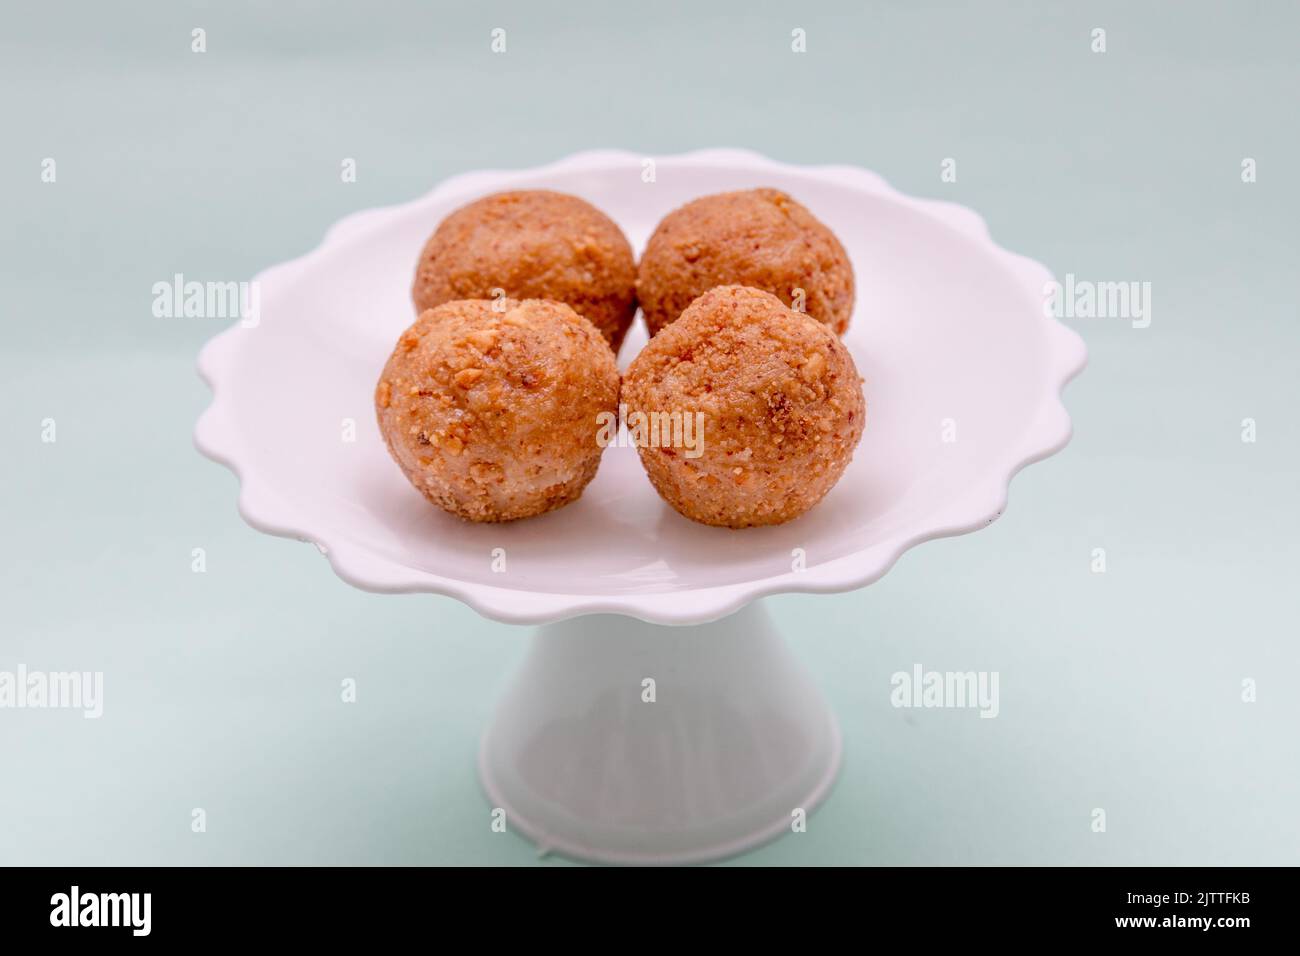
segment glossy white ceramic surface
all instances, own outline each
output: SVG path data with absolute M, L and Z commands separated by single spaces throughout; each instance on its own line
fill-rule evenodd
M 993 244 L 980 217 L 961 206 L 903 196 L 867 170 L 844 166 L 801 168 L 738 150 L 711 150 L 655 160 L 654 182 L 645 182 L 643 157 L 624 152 L 587 152 L 539 169 L 456 176 L 414 203 L 358 213 L 338 223 L 314 252 L 261 274 L 258 324 L 234 326 L 207 344 L 198 363 L 215 396 L 195 429 L 197 446 L 240 476 L 239 509 L 248 522 L 263 531 L 318 542 L 341 578 L 371 591 L 447 593 L 498 621 L 536 624 L 597 611 L 624 614 L 650 622 L 680 624 L 715 620 L 764 595 L 789 591 L 828 592 L 862 587 L 881 576 L 912 544 L 985 526 L 1001 514 L 1016 470 L 1063 447 L 1071 432 L 1060 391 L 1086 360 L 1082 340 L 1042 310 L 1046 268 Z M 465 202 L 500 189 L 545 187 L 571 192 L 592 201 L 617 221 L 638 250 L 663 214 L 700 194 L 758 186 L 786 189 L 837 232 L 853 261 L 858 281 L 857 309 L 846 338 L 865 381 L 868 425 L 855 459 L 835 489 L 812 512 L 782 527 L 736 531 L 699 526 L 679 516 L 655 495 L 631 447 L 608 448 L 598 475 L 579 502 L 544 517 L 503 525 L 471 525 L 440 512 L 412 489 L 389 458 L 375 424 L 371 398 L 377 376 L 398 335 L 414 318 L 408 289 L 420 245 L 444 215 Z M 624 366 L 646 340 L 639 318 L 619 357 Z
M 720 621 L 690 628 L 660 627 L 614 615 L 594 615 L 539 628 L 525 662 L 499 706 L 480 749 L 479 776 L 494 808 L 505 812 L 505 824 L 534 840 L 542 852 L 555 851 L 588 860 L 625 864 L 687 864 L 731 855 L 801 826 L 832 784 L 840 761 L 840 735 L 830 709 L 771 624 L 760 603 Z

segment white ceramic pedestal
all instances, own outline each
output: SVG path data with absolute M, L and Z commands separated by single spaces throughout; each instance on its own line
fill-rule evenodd
M 239 474 L 239 512 L 262 531 L 317 543 L 341 578 L 368 591 L 448 594 L 496 621 L 531 625 L 594 614 L 543 628 L 483 743 L 483 783 L 512 826 L 550 849 L 593 860 L 661 863 L 705 860 L 736 852 L 786 830 L 793 810 L 815 804 L 834 778 L 839 746 L 833 719 L 759 609 L 700 626 L 771 594 L 829 593 L 867 586 L 922 540 L 982 529 L 1002 514 L 1013 474 L 1065 446 L 1071 429 L 1060 391 L 1086 360 L 1080 337 L 1044 312 L 1052 277 L 1044 266 L 996 246 L 980 216 L 952 203 L 903 196 L 872 172 L 847 166 L 793 167 L 742 150 L 713 150 L 656 159 L 657 181 L 644 183 L 642 154 L 611 151 L 582 153 L 543 168 L 459 175 L 412 204 L 361 211 L 333 225 L 318 250 L 258 274 L 260 309 L 206 345 L 198 365 L 215 393 L 194 434 L 199 449 Z M 701 195 L 757 187 L 786 189 L 838 234 L 857 274 L 858 306 L 844 339 L 863 378 L 869 412 L 862 443 L 834 490 L 808 515 L 782 526 L 733 532 L 694 524 L 675 514 L 654 494 L 633 447 L 606 448 L 599 472 L 577 503 L 535 520 L 472 526 L 430 507 L 390 460 L 372 412 L 375 382 L 398 337 L 414 317 L 409 295 L 413 256 L 450 211 L 492 192 L 546 188 L 581 196 L 611 216 L 639 248 L 666 213 Z M 625 363 L 647 339 L 639 322 L 622 347 Z M 656 702 L 642 703 L 642 680 L 655 680 Z
M 666 628 L 615 615 L 587 616 L 540 628 L 532 638 L 532 646 L 483 739 L 479 763 L 481 780 L 494 807 L 505 809 L 507 825 L 535 841 L 540 849 L 600 862 L 659 864 L 698 862 L 730 855 L 790 831 L 795 809 L 809 810 L 824 797 L 838 770 L 841 746 L 837 724 L 822 696 L 757 603 L 719 622 L 696 626 Z M 647 680 L 653 680 L 654 701 L 648 702 Z

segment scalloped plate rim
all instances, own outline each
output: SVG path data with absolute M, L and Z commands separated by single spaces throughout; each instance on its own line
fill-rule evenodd
M 486 618 L 512 624 L 544 624 L 588 614 L 621 614 L 655 624 L 680 625 L 706 623 L 734 613 L 756 599 L 783 593 L 839 593 L 864 587 L 883 577 L 908 550 L 924 542 L 968 533 L 989 525 L 1006 510 L 1011 481 L 1022 469 L 1062 450 L 1072 437 L 1071 421 L 1061 399 L 1064 388 L 1086 366 L 1087 350 L 1080 335 L 1053 317 L 1043 317 L 1056 383 L 1040 414 L 1004 467 L 1006 473 L 938 511 L 924 527 L 803 571 L 702 588 L 603 595 L 519 590 L 467 582 L 405 567 L 372 555 L 350 541 L 334 541 L 329 529 L 306 527 L 312 522 L 287 515 L 294 510 L 252 477 L 230 433 L 219 428 L 225 393 L 223 364 L 241 330 L 237 322 L 204 344 L 198 356 L 198 372 L 213 394 L 195 427 L 194 442 L 200 453 L 231 470 L 239 484 L 238 511 L 247 524 L 266 534 L 315 543 L 326 555 L 335 574 L 354 587 L 376 593 L 433 593 L 456 599 Z M 662 163 L 737 165 L 838 181 L 903 203 L 982 246 L 1019 278 L 1050 282 L 1053 274 L 1043 264 L 997 245 L 981 216 L 970 208 L 947 200 L 911 197 L 900 192 L 874 171 L 845 164 L 799 165 L 778 162 L 749 149 L 714 148 L 652 158 Z M 472 189 L 475 181 L 532 176 L 621 162 L 640 164 L 645 156 L 621 150 L 585 150 L 542 166 L 513 169 L 483 169 L 453 175 L 416 200 L 353 212 L 332 224 L 311 252 L 260 271 L 254 281 L 304 268 L 340 237 L 381 225 L 384 215 Z M 271 518 L 268 507 L 286 516 Z

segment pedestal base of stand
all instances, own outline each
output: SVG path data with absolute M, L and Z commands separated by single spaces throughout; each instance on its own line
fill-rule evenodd
M 661 627 L 617 616 L 589 616 L 541 628 L 533 637 L 530 652 L 483 740 L 479 760 L 480 778 L 493 806 L 504 809 L 508 827 L 529 836 L 541 849 L 597 862 L 636 864 L 690 863 L 730 856 L 791 830 L 798 809 L 807 812 L 825 796 L 837 772 L 842 748 L 837 725 L 826 703 L 759 607 L 752 606 L 722 621 L 695 627 Z

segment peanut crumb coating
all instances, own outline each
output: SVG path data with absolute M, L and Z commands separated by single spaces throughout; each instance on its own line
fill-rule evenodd
M 794 199 L 775 189 L 765 188 L 704 196 L 681 207 L 663 218 L 648 242 L 638 268 L 636 293 L 651 334 L 675 320 L 696 297 L 719 285 L 743 285 L 772 293 L 788 306 L 797 306 L 798 290 L 803 290 L 803 310 L 841 336 L 847 329 L 853 309 L 855 293 L 854 274 L 848 255 L 834 233 Z
M 634 413 L 703 413 L 701 453 L 692 459 L 681 448 L 637 446 L 644 467 L 657 492 L 679 513 L 701 523 L 736 528 L 784 523 L 806 512 L 826 495 L 842 475 L 863 432 L 866 410 L 861 381 L 848 348 L 823 323 L 791 310 L 770 293 L 738 286 L 721 286 L 701 295 L 673 322 L 655 336 L 629 367 L 620 396 L 630 420 Z
M 401 335 L 374 392 L 379 428 L 395 461 L 415 488 L 444 510 L 474 522 L 508 521 L 544 513 L 576 500 L 596 473 L 603 449 L 597 443 L 599 414 L 616 414 L 620 381 L 614 354 L 596 328 L 566 305 L 546 300 L 454 301 L 426 311 Z
M 616 224 L 599 210 L 575 196 L 543 190 L 503 192 L 477 200 L 449 214 L 422 248 L 411 293 L 418 313 L 455 300 L 500 298 L 545 299 L 563 302 L 593 323 L 616 352 L 635 314 L 635 262 L 632 249 Z

